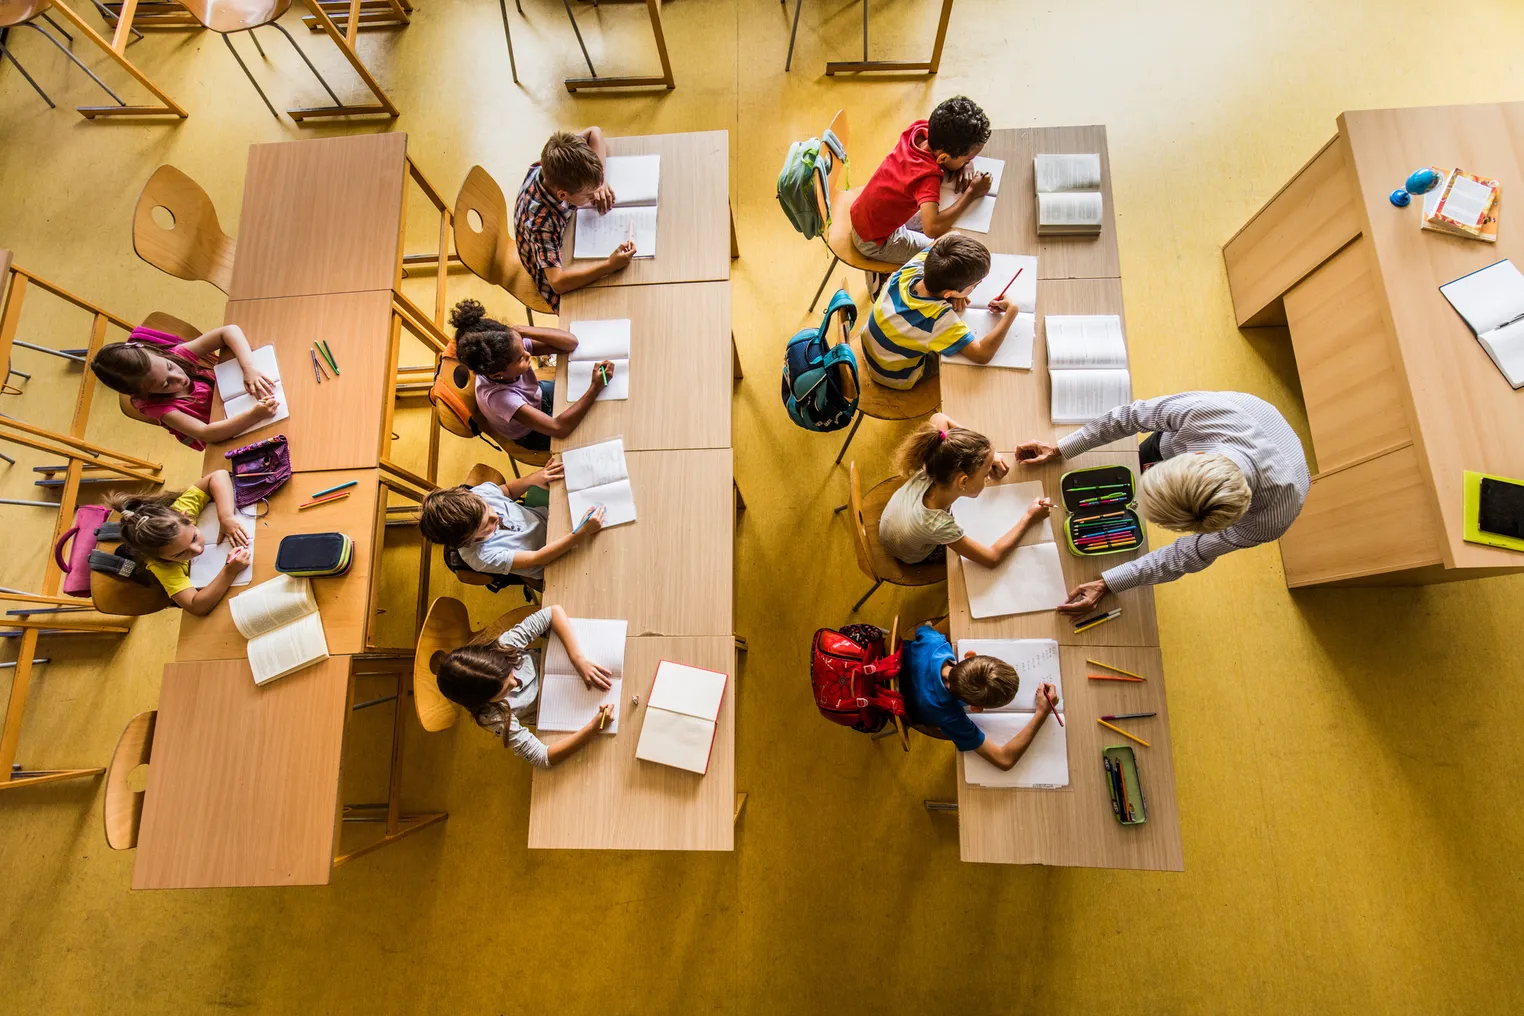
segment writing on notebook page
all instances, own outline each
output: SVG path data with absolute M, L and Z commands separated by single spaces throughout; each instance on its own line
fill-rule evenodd
M 1009 664 L 1016 670 L 1020 680 L 1017 695 L 1006 705 L 992 708 L 986 707 L 984 712 L 1033 712 L 1036 707 L 1036 690 L 1041 683 L 1052 684 L 1059 698 L 1060 708 L 1062 712 L 1063 692 L 1058 642 L 1051 639 L 960 639 L 957 646 L 959 660 L 970 653 L 999 659 Z
M 614 715 L 601 732 L 605 734 L 616 734 L 619 726 L 623 671 L 628 621 L 623 619 L 595 619 L 571 618 L 570 622 L 582 655 L 611 672 L 610 688 L 588 687 L 574 666 L 563 642 L 552 633 L 545 652 L 537 727 L 542 732 L 566 732 L 579 730 L 595 717 L 601 705 L 610 705 Z
M 608 213 L 600 215 L 595 208 L 578 208 L 575 217 L 573 255 L 575 259 L 606 258 L 623 242 L 634 241 L 637 259 L 656 256 L 660 169 L 660 155 L 638 156 L 611 156 L 606 160 L 605 179 L 615 194 L 615 205 Z
M 631 323 L 629 319 L 573 321 L 568 328 L 578 340 L 578 347 L 567 355 L 567 383 L 562 408 L 581 399 L 592 386 L 595 367 L 601 361 L 611 361 L 614 367 L 609 383 L 597 394 L 596 401 L 625 400 L 629 399 L 629 374 L 631 350 Z
M 1003 315 L 989 310 L 987 305 L 1004 291 L 1006 303 L 1018 309 L 1019 314 L 987 366 L 1031 370 L 1035 325 L 1035 309 L 1038 275 L 1038 260 L 1036 256 L 993 253 L 989 272 L 975 288 L 961 317 L 975 340 L 983 337 L 998 325 Z M 949 362 L 978 365 L 961 354 L 943 357 Z
M 258 400 L 245 391 L 241 364 L 231 359 L 215 365 L 214 374 L 218 394 L 223 403 L 225 417 L 232 418 L 252 408 Z M 274 382 L 277 410 L 274 416 L 257 422 L 239 432 L 238 436 L 288 418 L 290 413 L 273 344 L 251 349 L 251 358 L 256 369 Z
M 622 438 L 615 439 L 562 452 L 571 523 L 574 527 L 580 523 L 587 511 L 600 504 L 606 508 L 603 528 L 635 522 L 636 512 L 632 487 L 629 480 Z
M 194 587 L 199 590 L 211 583 L 221 571 L 234 547 L 231 541 L 217 542 L 221 527 L 215 503 L 206 505 L 198 517 L 197 526 L 204 540 L 204 548 L 201 554 L 190 562 L 190 578 Z M 235 587 L 248 585 L 252 579 L 256 532 L 257 527 L 253 519 L 243 522 L 248 541 L 249 563 L 238 572 L 231 584 Z
M 994 211 L 1005 166 L 1004 160 L 977 156 L 971 162 L 974 172 L 986 174 L 990 177 L 990 186 L 985 195 L 971 204 L 956 220 L 955 229 L 986 233 L 990 231 Z M 960 196 L 955 180 L 943 179 L 939 197 L 939 209 L 946 209 Z

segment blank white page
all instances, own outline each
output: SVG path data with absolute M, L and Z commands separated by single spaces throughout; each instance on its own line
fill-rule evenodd
M 966 208 L 956 221 L 955 227 L 961 230 L 989 233 L 1005 164 L 1004 160 L 977 156 L 973 161 L 973 167 L 978 172 L 989 174 L 991 178 L 991 187 L 984 196 Z M 943 179 L 939 197 L 939 209 L 945 209 L 959 197 L 954 181 Z
M 592 208 L 577 208 L 573 257 L 577 259 L 605 259 L 622 243 L 632 239 L 636 246 L 635 258 L 651 258 L 657 254 L 657 207 L 652 204 L 632 207 L 617 207 L 602 216 Z
M 1034 164 L 1035 191 L 1039 193 L 1074 191 L 1098 191 L 1101 187 L 1101 167 L 1099 154 L 1040 154 L 1035 157 Z
M 1010 770 L 1003 771 L 974 752 L 963 752 L 965 783 L 990 787 L 1035 788 L 1049 789 L 1065 787 L 1069 784 L 1066 730 L 1050 716 L 1038 730 L 1027 750 Z M 1004 744 L 1022 730 L 1032 718 L 1032 713 L 976 713 L 969 716 L 991 742 Z
M 960 639 L 957 645 L 957 654 L 960 660 L 970 653 L 994 657 L 1008 663 L 1016 669 L 1020 680 L 1017 696 L 1004 707 L 986 708 L 984 712 L 1031 712 L 1035 710 L 1036 690 L 1040 683 L 1052 683 L 1059 697 L 1059 712 L 1063 711 L 1063 695 L 1058 643 L 1051 639 Z
M 200 589 L 211 583 L 220 572 L 233 548 L 230 542 L 216 543 L 220 527 L 215 503 L 206 505 L 198 518 L 197 526 L 203 537 L 205 545 L 202 553 L 190 562 L 190 577 L 194 588 Z M 234 578 L 231 586 L 244 586 L 251 583 L 257 524 L 251 519 L 244 523 L 249 539 L 250 562 Z
M 617 438 L 595 444 L 565 451 L 562 455 L 565 471 L 565 481 L 568 491 L 587 489 L 627 478 L 627 469 L 622 438 Z
M 632 487 L 626 479 L 611 483 L 576 491 L 568 491 L 569 511 L 573 527 L 577 526 L 588 511 L 601 504 L 605 509 L 605 516 L 601 525 L 605 529 L 635 522 L 637 517 Z
M 682 713 L 711 721 L 717 720 L 727 681 L 726 674 L 663 660 L 658 666 L 649 701 L 650 707 Z
M 1129 363 L 1119 315 L 1045 315 L 1045 327 L 1048 365 L 1050 369 L 1109 368 L 1126 368 Z
M 610 319 L 606 320 L 588 320 L 571 322 L 568 329 L 578 340 L 578 347 L 566 356 L 571 361 L 592 361 L 627 359 L 631 354 L 631 323 L 629 319 Z
M 1022 312 L 1018 314 L 990 361 L 985 364 L 977 364 L 961 353 L 943 357 L 946 362 L 961 363 L 973 366 L 984 366 L 1030 370 L 1033 365 L 1033 353 L 1035 329 L 1035 315 Z M 976 339 L 983 337 L 997 326 L 1002 316 L 989 311 L 971 307 L 961 316 Z
M 1509 259 L 1505 259 L 1439 287 L 1441 292 L 1478 336 L 1492 330 L 1524 314 L 1524 277 Z
M 1085 370 L 1049 370 L 1052 395 L 1050 420 L 1056 424 L 1085 424 L 1118 406 L 1131 402 L 1130 373 L 1124 369 L 1089 369 Z
M 993 253 L 991 257 L 990 270 L 971 293 L 969 307 L 983 309 L 1004 290 L 1007 303 L 1014 302 L 1020 311 L 1034 314 L 1037 291 L 1038 260 L 1036 256 Z
M 600 733 L 617 734 L 619 724 L 622 680 L 612 679 L 610 689 L 588 688 L 579 677 L 547 673 L 542 678 L 540 701 L 536 725 L 539 732 L 568 732 L 578 730 L 594 717 L 602 705 L 607 704 L 613 706 L 613 716 Z
M 1016 524 L 1033 500 L 1044 495 L 1044 488 L 1040 481 L 993 484 L 986 487 L 977 498 L 961 498 L 954 502 L 951 511 L 955 519 L 969 537 L 987 545 L 991 544 Z M 1050 519 L 1044 518 L 1036 525 L 1029 528 L 1020 541 L 1020 545 L 1054 541 Z
M 640 205 L 655 205 L 658 201 L 660 174 L 660 154 L 627 156 L 610 156 L 606 159 L 604 171 L 605 182 L 615 194 L 616 207 Z
M 569 360 L 567 367 L 567 386 L 563 406 L 581 399 L 592 386 L 596 365 L 592 360 Z M 612 373 L 606 386 L 599 391 L 595 401 L 610 401 L 625 400 L 629 399 L 630 377 L 630 359 L 612 359 Z
M 1054 610 L 1068 595 L 1057 544 L 1051 541 L 1018 547 L 994 570 L 959 557 L 970 604 L 970 612 L 975 619 Z
M 637 745 L 636 758 L 702 774 L 706 772 L 717 725 L 712 722 L 685 714 L 662 709 L 648 707 L 643 718 L 640 738 Z
M 242 368 L 236 360 L 229 360 L 216 365 L 214 372 L 218 393 L 222 400 L 226 417 L 232 418 L 252 408 L 258 401 L 244 390 Z M 280 379 L 280 372 L 273 345 L 267 345 L 251 350 L 251 357 L 259 371 L 275 382 L 275 395 L 278 410 L 274 416 L 260 421 L 240 431 L 240 435 L 261 428 L 288 418 L 290 414 L 286 394 Z

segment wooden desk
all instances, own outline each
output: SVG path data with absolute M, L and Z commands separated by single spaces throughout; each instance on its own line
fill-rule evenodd
M 732 602 L 734 513 L 732 452 L 729 448 L 679 451 L 638 451 L 625 453 L 638 516 L 634 523 L 601 531 L 590 541 L 546 568 L 544 602 L 562 605 L 572 617 L 627 618 L 631 637 L 647 635 L 733 637 Z M 556 539 L 571 529 L 564 484 L 552 485 L 548 538 Z
M 1346 112 L 1338 118 L 1338 134 L 1223 248 L 1236 317 L 1240 327 L 1285 323 L 1295 352 L 1318 465 L 1305 510 L 1279 542 L 1288 584 L 1418 584 L 1524 571 L 1524 556 L 1462 541 L 1462 470 L 1524 478 L 1524 395 L 1511 389 L 1437 286 L 1505 257 L 1524 265 L 1524 233 L 1510 227 L 1507 195 L 1524 193 L 1524 102 L 1465 106 Z M 1432 164 L 1478 172 L 1500 179 L 1505 197 L 1499 240 L 1495 245 L 1421 231 L 1421 198 L 1405 209 L 1394 208 L 1386 197 L 1414 169 Z
M 734 764 L 734 725 L 736 686 L 736 650 L 730 635 L 692 638 L 634 637 L 627 639 L 619 734 L 595 739 L 594 743 L 554 768 L 534 770 L 528 840 L 530 848 L 682 850 L 733 850 L 735 791 Z M 729 673 L 707 774 L 701 775 L 634 759 L 656 669 L 662 659 Z M 641 706 L 631 707 L 630 697 L 638 695 Z M 562 735 L 548 735 L 552 743 Z
M 570 294 L 563 300 L 559 326 L 569 328 L 574 321 L 627 318 L 631 321 L 630 399 L 600 402 L 593 407 L 570 438 L 551 441 L 555 452 L 621 436 L 627 451 L 690 448 L 729 448 L 731 444 L 731 399 L 732 383 L 730 282 L 608 287 Z M 567 405 L 566 357 L 558 357 L 555 410 L 559 414 Z
M 594 283 L 592 288 L 677 282 L 728 281 L 732 244 L 729 213 L 728 131 L 708 131 L 676 134 L 607 138 L 610 156 L 653 154 L 662 155 L 656 257 L 634 260 L 628 268 Z M 571 265 L 576 230 L 574 217 L 563 238 L 563 261 Z

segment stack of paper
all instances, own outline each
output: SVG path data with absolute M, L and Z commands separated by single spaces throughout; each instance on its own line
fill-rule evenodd
M 956 229 L 986 233 L 990 232 L 993 213 L 1005 165 L 1004 160 L 976 156 L 972 162 L 975 172 L 987 174 L 991 177 L 990 187 L 986 194 L 967 208 L 955 223 Z M 960 196 L 954 181 L 944 179 L 939 198 L 939 209 L 945 209 Z
M 1056 424 L 1086 424 L 1116 407 L 1132 401 L 1127 351 L 1119 317 L 1115 315 L 1081 316 L 1046 315 L 1045 322 L 1048 367 L 1051 385 L 1051 421 Z
M 225 416 L 230 419 L 252 408 L 258 400 L 247 393 L 244 387 L 242 366 L 236 360 L 230 359 L 215 366 L 214 371 L 216 386 L 224 407 Z M 238 436 L 288 418 L 290 414 L 273 345 L 265 345 L 252 350 L 251 357 L 256 369 L 275 382 L 275 395 L 278 405 L 276 415 L 260 421 L 241 431 Z
M 1066 730 L 1050 715 L 1042 724 L 1026 751 L 1010 770 L 1002 770 L 974 752 L 963 752 L 964 779 L 967 784 L 988 787 L 1042 788 L 1049 789 L 1066 787 L 1069 782 Z M 992 743 L 1004 744 L 1025 728 L 1035 714 L 1027 712 L 984 712 L 970 715 L 972 720 Z
M 1034 175 L 1038 209 L 1038 235 L 1099 233 L 1103 220 L 1103 203 L 1100 158 L 1098 154 L 1044 154 L 1036 156 L 1034 163 Z
M 706 772 L 717 727 L 717 721 L 728 676 L 723 673 L 680 664 L 664 660 L 659 664 L 648 703 L 635 757 L 701 774 Z
M 613 716 L 601 733 L 614 734 L 618 731 L 623 668 L 628 621 L 622 620 L 572 618 L 571 623 L 581 652 L 587 659 L 608 669 L 613 675 L 608 689 L 587 686 L 577 672 L 563 643 L 552 634 L 545 654 L 537 726 L 541 732 L 577 731 L 587 724 L 604 704 L 613 706 Z
M 631 322 L 627 319 L 571 322 L 569 329 L 578 340 L 578 347 L 568 355 L 567 387 L 564 405 L 577 401 L 591 388 L 595 365 L 602 361 L 613 361 L 614 369 L 610 383 L 599 392 L 596 401 L 627 400 L 629 396 L 629 367 L 631 339 Z
M 972 616 L 979 618 L 1053 610 L 1068 598 L 1059 553 L 1048 518 L 1029 528 L 1018 545 L 997 568 L 989 569 L 956 555 L 963 574 Z M 1035 498 L 1044 495 L 1041 482 L 988 485 L 978 498 L 961 498 L 953 505 L 952 514 L 967 536 L 989 546 L 1013 527 Z
M 211 583 L 221 571 L 234 547 L 230 542 L 217 543 L 220 527 L 215 503 L 206 505 L 198 517 L 197 526 L 204 539 L 204 548 L 202 553 L 190 562 L 190 577 L 194 587 L 199 590 Z M 231 586 L 247 586 L 252 580 L 254 547 L 257 526 L 252 519 L 243 523 L 249 539 L 248 546 L 250 562 L 236 575 Z
M 636 247 L 635 258 L 648 258 L 656 256 L 660 155 L 612 156 L 606 160 L 605 181 L 615 194 L 615 207 L 601 216 L 595 208 L 581 207 L 576 212 L 573 257 L 577 259 L 606 258 L 622 243 L 632 239 Z
M 1017 307 L 1019 314 L 988 366 L 1031 369 L 1035 324 L 1035 302 L 1037 290 L 1038 258 L 1029 255 L 992 254 L 990 271 L 972 292 L 968 307 L 961 316 L 975 339 L 983 337 L 998 324 L 1002 316 L 988 309 L 988 304 L 1004 290 L 1006 302 Z M 944 358 L 950 362 L 973 364 L 966 356 L 959 354 Z
M 602 525 L 605 529 L 636 521 L 636 511 L 621 437 L 562 453 L 571 521 L 574 527 L 579 524 L 589 509 L 601 504 L 607 509 Z

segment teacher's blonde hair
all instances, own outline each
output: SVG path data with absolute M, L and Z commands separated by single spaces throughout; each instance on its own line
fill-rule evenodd
M 1218 532 L 1235 524 L 1247 511 L 1252 498 L 1252 492 L 1242 472 L 1230 458 L 1218 453 L 1176 455 L 1155 465 L 1143 474 L 1140 486 L 1142 512 L 1148 520 L 1172 531 L 1200 533 Z

